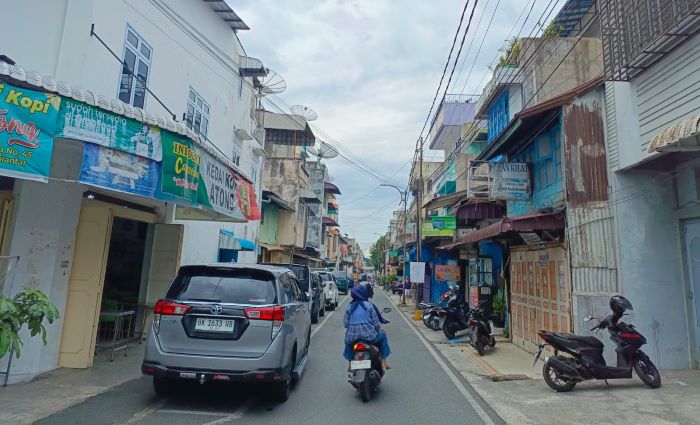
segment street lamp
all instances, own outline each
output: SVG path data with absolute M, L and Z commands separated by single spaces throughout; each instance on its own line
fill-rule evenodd
M 402 268 L 403 272 L 402 271 L 404 282 L 406 277 L 406 260 L 407 256 L 406 247 L 405 234 L 406 236 L 407 214 L 407 189 L 402 191 L 398 186 L 391 184 L 384 183 L 386 184 L 380 184 L 380 186 L 392 187 L 400 193 L 401 197 L 401 202 L 403 202 L 403 218 L 402 241 L 402 246 L 403 256 L 404 260 Z M 405 305 L 405 294 L 403 298 L 402 304 Z

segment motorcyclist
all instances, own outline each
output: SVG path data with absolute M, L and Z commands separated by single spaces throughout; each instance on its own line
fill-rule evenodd
M 382 318 L 377 307 L 372 303 L 368 301 L 372 294 L 371 286 L 364 283 L 353 288 L 351 291 L 352 302 L 348 305 L 344 319 L 344 325 L 346 329 L 344 357 L 350 362 L 353 358 L 353 352 L 352 348 L 354 343 L 359 340 L 367 341 L 379 347 L 381 361 L 383 369 L 390 369 L 387 359 L 391 352 L 386 334 L 381 328 L 381 323 L 390 323 Z

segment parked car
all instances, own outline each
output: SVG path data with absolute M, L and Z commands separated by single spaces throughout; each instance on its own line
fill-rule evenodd
M 325 306 L 327 310 L 335 310 L 339 303 L 338 298 L 338 290 L 335 282 L 335 278 L 332 273 L 328 272 L 320 272 L 319 274 L 322 280 L 322 285 L 326 303 L 325 302 Z
M 339 292 L 342 292 L 343 294 L 347 294 L 349 289 L 350 283 L 350 278 L 346 271 L 333 271 L 332 273 L 335 278 L 336 286 Z
M 320 273 L 316 272 L 311 272 L 312 284 L 312 292 L 314 296 L 318 298 L 319 301 L 317 315 L 323 317 L 325 314 L 326 299 L 322 284 L 322 279 Z
M 322 292 L 320 285 L 320 278 L 313 279 L 311 270 L 308 265 L 294 264 L 290 264 L 262 263 L 265 265 L 286 267 L 292 270 L 299 280 L 302 291 L 308 294 L 309 300 L 309 308 L 311 312 L 311 319 L 313 324 L 318 323 L 319 317 L 323 315 L 322 300 Z
M 153 377 L 154 391 L 160 395 L 167 395 L 179 380 L 246 382 L 264 383 L 271 386 L 269 393 L 278 401 L 286 401 L 289 396 L 292 381 L 300 378 L 307 361 L 311 330 L 311 319 L 307 298 L 295 274 L 287 268 L 258 265 L 241 265 L 229 263 L 182 266 L 164 298 L 157 301 L 145 349 L 142 372 Z

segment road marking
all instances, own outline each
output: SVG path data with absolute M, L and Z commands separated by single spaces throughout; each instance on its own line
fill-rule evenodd
M 156 411 L 162 407 L 168 400 L 163 399 L 151 404 L 139 412 L 133 415 L 125 424 L 132 424 L 137 422 L 143 419 Z
M 401 311 L 399 314 L 413 331 L 429 352 L 467 401 L 473 408 L 485 424 L 494 425 L 494 423 L 490 416 L 486 413 L 478 402 L 469 392 L 464 386 L 463 384 L 441 358 L 425 338 L 415 327 Z M 395 305 L 388 295 L 384 294 L 391 304 Z
M 166 409 L 160 409 L 162 410 L 158 410 L 158 413 L 171 414 L 197 415 L 204 416 L 222 416 L 227 415 L 227 413 L 203 411 L 191 410 Z
M 253 401 L 254 400 L 250 399 L 243 404 L 233 413 L 222 418 L 212 421 L 208 422 L 202 425 L 218 425 L 242 418 L 250 407 Z
M 348 294 L 339 304 L 337 308 L 334 310 L 326 315 L 325 316 L 325 320 L 319 324 L 317 326 L 312 332 L 311 334 L 311 338 L 315 337 L 314 336 L 321 328 L 324 325 L 328 322 L 330 318 L 350 297 Z

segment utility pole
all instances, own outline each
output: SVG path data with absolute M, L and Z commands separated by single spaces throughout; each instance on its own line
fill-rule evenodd
M 400 193 L 403 204 L 403 214 L 402 237 L 402 247 L 404 260 L 403 263 L 403 271 L 402 273 L 405 281 L 406 275 L 406 259 L 407 255 L 406 250 L 406 241 L 405 234 L 406 236 L 407 218 L 407 202 L 408 188 L 402 191 L 399 187 L 392 184 L 380 184 L 380 186 L 384 186 L 391 187 L 395 188 Z M 404 296 L 402 304 L 405 304 L 405 296 Z
M 417 193 L 417 217 L 416 221 L 417 225 L 417 229 L 416 258 L 417 262 L 421 262 L 422 244 L 422 209 L 423 189 L 424 185 L 423 180 L 423 139 L 422 136 L 419 140 L 419 177 Z M 417 310 L 419 304 L 422 300 L 422 285 L 425 283 L 417 283 L 416 286 L 416 295 L 415 293 L 416 308 Z

